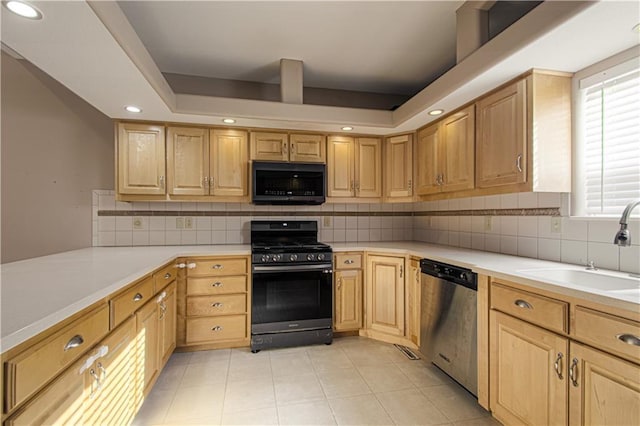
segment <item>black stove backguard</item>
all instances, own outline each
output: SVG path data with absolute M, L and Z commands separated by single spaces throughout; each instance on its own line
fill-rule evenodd
M 332 302 L 333 298 L 332 259 L 331 247 L 317 242 L 317 223 L 313 221 L 251 221 L 252 252 L 252 307 L 251 350 L 255 352 L 266 348 L 324 343 L 329 345 L 332 341 Z

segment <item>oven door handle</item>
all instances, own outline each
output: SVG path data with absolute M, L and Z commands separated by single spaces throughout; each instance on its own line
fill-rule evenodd
M 269 273 L 282 272 L 305 271 L 314 271 L 326 273 L 332 273 L 332 264 L 314 264 L 312 265 L 265 265 L 263 266 L 259 265 L 253 266 L 253 273 Z

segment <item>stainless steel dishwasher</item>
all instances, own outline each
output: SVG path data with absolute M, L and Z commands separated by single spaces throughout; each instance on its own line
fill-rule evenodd
M 422 275 L 421 284 L 421 330 L 420 351 L 425 358 L 430 361 L 472 393 L 477 396 L 477 274 L 468 269 L 423 258 L 420 263 Z

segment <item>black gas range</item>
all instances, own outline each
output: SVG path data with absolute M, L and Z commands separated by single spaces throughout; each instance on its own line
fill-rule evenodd
M 253 352 L 272 347 L 293 346 L 320 343 L 331 344 L 333 335 L 332 330 L 332 252 L 331 247 L 317 240 L 318 229 L 316 221 L 251 221 L 252 260 L 252 311 L 251 348 Z

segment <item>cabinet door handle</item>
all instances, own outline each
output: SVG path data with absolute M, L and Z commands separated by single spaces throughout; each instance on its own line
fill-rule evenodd
M 70 349 L 78 347 L 84 343 L 84 338 L 80 335 L 75 335 L 65 344 L 64 348 L 63 348 L 65 352 L 69 350 Z
M 224 303 L 216 302 L 211 305 L 211 306 L 215 308 L 220 308 L 224 305 L 222 304 Z
M 167 273 L 164 275 L 164 279 L 168 279 L 172 277 L 171 273 Z
M 351 180 L 351 185 L 350 187 L 351 191 L 354 191 L 354 185 L 355 187 L 354 182 L 354 180 Z
M 572 383 L 574 387 L 578 387 L 579 386 L 578 381 L 578 372 L 577 367 L 579 362 L 577 358 L 573 358 L 571 365 L 569 369 L 569 376 Z
M 210 285 L 213 287 L 222 287 L 223 285 L 223 283 L 221 282 L 215 282 Z
M 337 287 L 338 291 L 341 288 L 342 280 L 341 278 L 338 278 Z
M 290 151 L 291 153 L 295 153 L 295 144 L 292 142 L 290 145 Z
M 533 306 L 529 303 L 527 301 L 520 299 L 518 299 L 513 303 L 517 306 L 521 308 L 529 309 L 533 309 Z
M 412 181 L 410 178 L 408 181 L 408 188 L 411 189 L 412 187 Z
M 214 327 L 211 330 L 215 332 L 221 331 L 224 329 L 220 326 L 218 325 Z
M 400 278 L 403 278 L 403 267 L 401 264 L 400 269 Z
M 161 189 L 165 189 L 165 178 L 164 176 L 160 176 L 159 179 L 159 184 Z
M 143 295 L 139 293 L 136 293 L 133 298 L 133 301 L 136 302 L 137 302 L 143 299 Z
M 344 262 L 344 263 L 350 265 L 348 264 L 353 264 L 354 262 L 354 260 L 350 259 L 346 259 Z
M 619 334 L 615 337 L 619 340 L 625 343 L 635 346 L 640 346 L 640 338 L 634 335 L 630 334 Z
M 563 378 L 562 373 L 562 364 L 563 354 L 560 352 L 558 352 L 556 359 L 554 363 L 554 368 L 557 375 L 560 380 L 564 379 Z
M 220 264 L 216 264 L 212 266 L 212 269 L 214 269 L 218 270 L 223 268 L 223 265 Z
M 522 154 L 519 154 L 516 159 L 516 165 L 518 172 L 522 172 L 523 171 L 521 161 L 522 163 Z
M 207 176 L 206 175 L 203 179 L 204 187 L 208 187 L 209 185 L 209 177 Z

